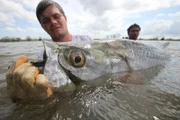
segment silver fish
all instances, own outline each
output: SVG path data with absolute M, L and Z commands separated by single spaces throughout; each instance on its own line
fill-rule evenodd
M 63 88 L 63 91 L 67 89 L 66 87 L 70 88 L 74 88 L 75 84 L 82 81 L 86 81 L 95 80 L 105 75 L 110 74 L 115 74 L 125 72 L 131 72 L 141 70 L 145 70 L 152 67 L 160 66 L 164 66 L 169 59 L 169 57 L 163 50 L 156 48 L 152 46 L 146 45 L 140 42 L 129 40 L 103 40 L 97 41 L 95 40 L 90 42 L 81 42 L 59 43 L 48 41 L 44 41 L 47 58 L 46 65 L 45 63 L 44 73 L 50 81 L 55 89 Z

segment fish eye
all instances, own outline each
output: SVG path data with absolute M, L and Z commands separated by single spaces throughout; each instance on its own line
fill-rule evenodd
M 70 57 L 70 62 L 73 67 L 83 67 L 85 63 L 86 60 L 85 57 L 84 53 L 81 51 L 71 51 L 70 54 L 69 59 Z

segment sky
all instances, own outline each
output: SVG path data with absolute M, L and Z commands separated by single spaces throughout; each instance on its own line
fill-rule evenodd
M 141 29 L 139 37 L 142 38 L 159 38 L 163 37 L 168 38 L 180 38 L 180 0 L 119 0 L 54 0 L 61 5 L 65 12 L 67 19 L 68 28 L 71 34 L 76 35 L 88 35 L 93 38 L 105 38 L 110 35 L 117 34 L 121 37 L 127 37 L 127 29 L 130 25 L 135 23 L 140 25 Z M 5 37 L 18 37 L 24 39 L 28 36 L 32 38 L 50 38 L 48 34 L 42 29 L 36 17 L 35 10 L 36 12 L 36 7 L 41 0 L 0 0 L 0 34 L 0 38 Z

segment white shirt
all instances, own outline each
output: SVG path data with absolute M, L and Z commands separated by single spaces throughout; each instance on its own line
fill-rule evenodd
M 89 41 L 94 40 L 92 38 L 86 35 L 73 35 L 72 38 L 72 42 L 78 42 L 85 41 Z M 43 60 L 44 51 L 44 47 L 43 50 L 42 48 L 38 54 L 38 60 Z

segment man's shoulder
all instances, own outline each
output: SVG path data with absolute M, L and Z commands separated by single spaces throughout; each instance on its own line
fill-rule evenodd
M 72 37 L 72 41 L 89 41 L 93 40 L 90 36 L 86 35 L 73 35 Z

